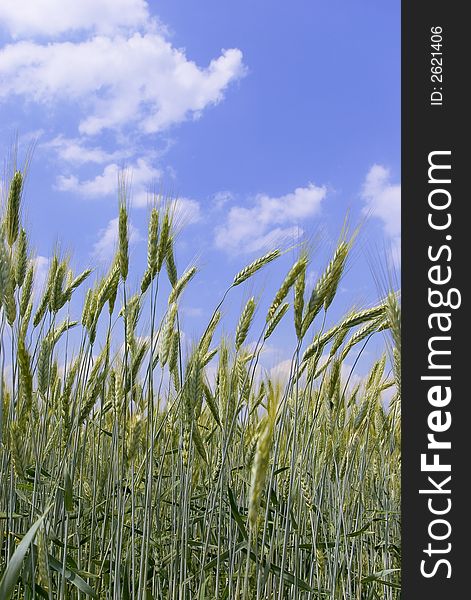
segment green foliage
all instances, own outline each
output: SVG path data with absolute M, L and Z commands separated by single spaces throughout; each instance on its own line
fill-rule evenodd
M 324 326 L 353 243 L 342 238 L 313 290 L 306 290 L 307 255 L 303 251 L 280 284 L 274 299 L 249 297 L 231 336 L 220 338 L 221 306 L 231 292 L 262 269 L 270 269 L 282 253 L 276 248 L 236 274 L 198 341 L 182 344 L 179 303 L 182 293 L 190 294 L 197 269 L 192 265 L 178 277 L 174 254 L 173 208 L 151 212 L 147 261 L 137 290 L 130 290 L 134 270 L 128 249 L 128 212 L 124 184 L 120 188 L 118 249 L 107 275 L 97 279 L 83 292 L 91 270 L 74 277 L 66 258 L 53 255 L 44 291 L 30 303 L 34 282 L 33 260 L 21 221 L 21 175 L 13 175 L 0 236 L 0 592 L 1 598 L 114 599 L 122 598 L 191 599 L 399 599 L 400 537 L 400 305 L 394 292 L 376 306 L 351 312 L 330 328 Z M 283 317 L 292 313 L 294 347 L 288 376 L 277 379 L 260 373 L 258 358 Z M 355 361 L 369 337 L 389 329 L 390 368 L 380 356 L 363 382 L 351 386 L 344 368 Z M 388 410 L 383 407 L 382 393 L 391 386 L 395 393 Z

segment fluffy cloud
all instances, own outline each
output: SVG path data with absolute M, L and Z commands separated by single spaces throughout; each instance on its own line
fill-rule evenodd
M 101 174 L 87 180 L 81 180 L 74 175 L 56 177 L 56 190 L 72 193 L 91 200 L 107 197 L 116 197 L 118 192 L 118 180 L 124 169 L 117 164 L 113 163 L 106 166 Z M 129 185 L 129 200 L 134 207 L 147 207 L 152 198 L 153 192 L 162 174 L 160 170 L 152 166 L 148 160 L 139 158 L 136 162 L 125 168 L 124 173 Z M 190 198 L 181 197 L 173 201 L 175 216 L 184 223 L 189 224 L 199 221 L 201 217 L 200 203 Z
M 192 224 L 198 222 L 201 218 L 201 208 L 199 202 L 195 200 L 189 198 L 181 197 L 183 198 L 178 198 L 173 201 L 173 204 L 176 217 L 180 220 L 186 225 Z
M 70 31 L 87 30 L 106 32 L 122 27 L 136 27 L 145 23 L 149 16 L 147 2 L 143 0 L 25 0 L 19 2 L 15 0 L 3 0 L 0 4 L 0 21 L 13 37 L 38 35 L 53 36 Z
M 173 48 L 160 33 L 136 33 L 129 36 L 118 34 L 111 36 L 98 35 L 80 42 L 58 42 L 43 44 L 32 41 L 21 41 L 5 46 L 0 52 L 0 101 L 17 96 L 44 105 L 62 102 L 80 107 L 79 130 L 81 134 L 96 135 L 107 129 L 116 130 L 135 127 L 143 133 L 156 133 L 191 117 L 197 118 L 208 105 L 219 103 L 229 83 L 243 74 L 242 53 L 236 49 L 225 50 L 205 68 L 201 68 L 187 58 L 183 51 Z
M 278 363 L 270 369 L 269 373 L 271 380 L 280 381 L 286 383 L 288 380 L 293 368 L 292 363 L 292 359 L 287 359 Z
M 44 291 L 48 271 L 50 262 L 49 258 L 39 255 L 34 258 L 34 285 L 33 294 L 37 299 L 41 296 Z
M 106 228 L 102 229 L 99 233 L 97 242 L 94 244 L 92 254 L 94 258 L 101 262 L 108 262 L 113 256 L 116 250 L 118 238 L 118 216 L 109 222 Z M 143 239 L 136 227 L 129 223 L 129 243 L 133 244 L 142 240 Z
M 41 148 L 48 150 L 50 149 L 54 151 L 60 160 L 75 166 L 80 166 L 86 164 L 104 164 L 112 161 L 121 160 L 130 156 L 130 152 L 122 151 L 109 152 L 97 146 L 90 146 L 86 144 L 79 138 L 68 139 L 61 134 L 51 140 L 41 144 Z
M 304 220 L 318 214 L 327 191 L 325 187 L 318 187 L 311 183 L 306 187 L 295 188 L 294 192 L 278 197 L 272 197 L 262 194 L 257 195 L 252 207 L 234 206 L 230 208 L 225 223 L 216 229 L 215 236 L 215 243 L 217 247 L 232 252 L 251 252 L 258 251 L 272 246 L 281 240 L 295 237 L 304 233 L 298 225 Z
M 225 206 L 230 202 L 234 200 L 234 197 L 231 191 L 226 190 L 222 190 L 214 194 L 213 199 L 214 207 L 218 210 L 222 209 Z
M 124 170 L 118 164 L 113 163 L 108 165 L 104 168 L 103 172 L 92 179 L 86 180 L 79 180 L 77 176 L 73 175 L 67 176 L 59 176 L 56 181 L 56 188 L 60 191 L 71 192 L 86 198 L 95 199 L 103 197 L 116 195 L 118 188 L 118 180 L 119 174 Z M 148 201 L 149 191 L 161 175 L 160 170 L 156 169 L 146 159 L 138 159 L 135 163 L 126 168 L 127 175 L 132 188 L 131 202 L 136 206 L 146 206 Z
M 399 264 L 400 260 L 401 209 L 401 186 L 398 184 L 391 184 L 390 170 L 381 165 L 376 164 L 372 166 L 367 175 L 362 190 L 362 198 L 364 202 L 363 213 L 377 218 L 382 222 L 384 230 L 390 241 L 391 245 L 391 252 L 393 261 Z
M 105 167 L 101 173 L 92 179 L 81 180 L 75 175 L 60 175 L 56 181 L 56 189 L 62 192 L 70 192 L 89 199 L 96 199 L 104 197 L 116 196 L 118 192 L 118 180 L 120 173 L 123 173 L 123 168 L 114 162 Z M 130 199 L 132 204 L 139 207 L 147 206 L 151 190 L 162 174 L 160 170 L 155 168 L 145 158 L 140 158 L 133 164 L 126 167 L 125 171 L 127 179 L 130 185 Z
M 55 127 L 62 127 L 62 122 L 77 128 L 77 134 L 71 138 L 61 134 L 41 143 L 41 148 L 56 155 L 62 165 L 67 162 L 69 171 L 56 177 L 56 189 L 74 193 L 85 198 L 111 196 L 117 194 L 117 178 L 123 163 L 128 163 L 131 176 L 133 205 L 146 206 L 155 182 L 161 178 L 161 172 L 150 160 L 149 153 L 137 160 L 136 150 L 147 135 L 159 133 L 186 120 L 199 118 L 206 108 L 221 101 L 229 84 L 244 75 L 245 70 L 240 49 L 225 49 L 206 65 L 200 66 L 188 58 L 184 49 L 175 48 L 168 39 L 165 29 L 151 11 L 146 0 L 0 0 L 0 31 L 9 35 L 9 43 L 0 48 L 0 103 L 23 101 L 28 104 L 34 104 L 50 117 L 57 108 L 62 116 Z M 184 198 L 177 202 L 187 221 L 194 222 L 200 218 L 200 207 L 196 201 Z M 69 169 L 83 166 L 100 165 L 100 171 L 85 179 Z

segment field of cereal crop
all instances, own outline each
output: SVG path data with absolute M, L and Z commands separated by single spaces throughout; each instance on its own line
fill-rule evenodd
M 10 179 L 2 203 L 0 247 L 0 599 L 34 599 L 287 599 L 398 599 L 400 588 L 400 312 L 397 290 L 391 290 L 378 305 L 350 311 L 333 326 L 326 327 L 326 316 L 332 306 L 356 236 L 344 232 L 314 285 L 306 285 L 306 271 L 313 257 L 302 245 L 288 273 L 277 267 L 281 249 L 273 249 L 227 280 L 227 291 L 218 301 L 201 337 L 184 341 L 180 328 L 180 300 L 191 293 L 193 280 L 200 275 L 195 265 L 180 272 L 175 263 L 176 230 L 173 203 L 157 198 L 149 216 L 147 264 L 141 266 L 141 284 L 136 288 L 129 282 L 129 216 L 124 182 L 119 189 L 119 243 L 108 273 L 102 277 L 91 271 L 72 272 L 67 255 L 58 250 L 51 260 L 43 290 L 35 291 L 35 263 L 23 222 L 23 175 L 17 170 Z M 280 321 L 291 322 L 295 333 L 288 376 L 275 380 L 258 368 L 261 353 Z M 249 286 L 262 270 L 280 284 L 274 298 L 249 296 L 234 332 L 223 328 L 224 310 L 235 287 Z M 373 335 L 382 340 L 384 354 L 377 356 L 367 377 L 353 384 L 343 366 L 353 364 Z M 387 410 L 382 403 L 383 391 L 393 395 Z

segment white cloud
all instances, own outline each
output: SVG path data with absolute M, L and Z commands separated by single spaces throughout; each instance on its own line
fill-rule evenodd
M 264 194 L 257 195 L 252 207 L 234 206 L 229 210 L 225 224 L 217 228 L 215 234 L 215 242 L 216 246 L 229 252 L 249 252 L 258 251 L 272 246 L 283 239 L 298 237 L 304 231 L 298 226 L 302 221 L 318 214 L 327 192 L 326 187 L 318 187 L 311 183 L 306 187 L 296 188 L 294 192 L 278 197 L 270 197 Z
M 348 388 L 351 392 L 357 385 L 362 383 L 364 379 L 362 375 L 355 371 L 353 366 L 347 363 L 342 363 L 341 372 L 342 390 L 348 380 Z
M 401 209 L 401 186 L 398 184 L 391 184 L 390 170 L 381 165 L 376 164 L 372 166 L 367 175 L 362 190 L 362 197 L 364 204 L 363 212 L 368 215 L 378 218 L 383 224 L 383 228 L 391 243 L 391 252 L 393 260 L 398 264 L 400 260 Z
M 41 143 L 41 148 L 52 151 L 69 170 L 56 178 L 56 189 L 77 194 L 85 198 L 116 196 L 118 174 L 127 163 L 131 177 L 132 203 L 137 206 L 146 206 L 155 184 L 161 177 L 161 171 L 151 164 L 149 153 L 136 160 L 136 145 L 145 135 L 160 133 L 172 126 L 186 120 L 199 118 L 206 108 L 221 101 L 229 84 L 244 75 L 245 70 L 240 49 L 223 50 L 205 66 L 200 66 L 188 58 L 184 49 L 174 47 L 168 38 L 165 28 L 151 12 L 148 0 L 0 0 L 0 30 L 10 35 L 9 43 L 0 48 L 0 102 L 23 102 L 41 106 L 50 117 L 58 107 L 68 124 L 77 128 L 77 134 L 69 137 L 56 132 L 50 140 Z M 187 221 L 194 222 L 200 219 L 200 203 L 188 198 L 181 198 L 176 205 Z M 85 177 L 69 169 L 85 165 L 101 165 L 101 172 Z M 155 148 L 151 157 L 157 157 Z
M 149 17 L 147 1 L 143 0 L 23 0 L 19 2 L 15 0 L 3 0 L 0 4 L 0 21 L 13 37 L 37 35 L 54 36 L 65 32 L 83 30 L 91 30 L 105 32 L 121 27 L 134 27 L 144 24 Z
M 388 410 L 392 401 L 397 393 L 397 389 L 395 385 L 394 385 L 389 388 L 388 388 L 381 393 L 381 400 L 382 404 L 386 411 L 387 410 Z
M 49 258 L 39 255 L 33 259 L 34 269 L 34 280 L 33 295 L 38 298 L 41 296 L 44 291 L 45 286 L 50 262 Z
M 207 68 L 201 68 L 187 58 L 184 52 L 171 46 L 160 33 L 152 32 L 143 33 L 137 32 L 128 36 L 117 34 L 110 36 L 98 35 L 80 42 L 55 42 L 43 44 L 32 41 L 19 41 L 5 46 L 0 52 L 0 101 L 17 96 L 47 106 L 61 101 L 78 109 L 80 134 L 95 135 L 107 129 L 117 130 L 136 128 L 142 133 L 156 133 L 190 118 L 197 118 L 207 106 L 218 103 L 229 83 L 243 74 L 242 53 L 237 49 L 224 50 L 218 58 L 212 60 Z
M 79 180 L 77 176 L 73 175 L 67 176 L 59 176 L 56 181 L 56 188 L 60 191 L 71 192 L 86 198 L 91 199 L 117 195 L 119 174 L 123 172 L 123 168 L 115 163 L 111 163 L 104 168 L 103 172 L 92 179 L 86 180 Z M 146 159 L 141 158 L 124 170 L 128 175 L 131 191 L 132 191 L 131 198 L 132 203 L 137 206 L 146 206 L 148 199 L 149 191 L 161 176 L 161 171 L 152 166 Z
M 315 284 L 317 281 L 319 277 L 319 272 L 316 270 L 312 269 L 308 269 L 305 278 L 305 285 L 308 290 L 309 290 L 313 289 Z
M 214 194 L 213 199 L 214 205 L 217 210 L 221 209 L 230 202 L 234 199 L 233 193 L 227 190 L 223 190 L 218 192 Z
M 201 208 L 199 203 L 195 200 L 188 198 L 183 197 L 177 199 L 173 201 L 173 205 L 176 217 L 180 220 L 185 224 L 192 224 L 198 222 L 201 218 Z
M 97 199 L 105 197 L 117 197 L 119 175 L 124 172 L 128 182 L 129 196 L 132 205 L 136 207 L 146 207 L 152 199 L 154 189 L 162 175 L 160 170 L 152 166 L 148 160 L 142 158 L 124 169 L 115 163 L 107 165 L 100 174 L 91 179 L 81 180 L 74 175 L 56 177 L 56 190 L 73 193 L 87 199 Z M 190 224 L 199 221 L 201 217 L 200 204 L 194 199 L 183 197 L 173 201 L 173 209 L 177 218 L 186 224 Z
M 119 218 L 117 217 L 109 222 L 106 228 L 100 230 L 97 242 L 94 244 L 92 254 L 94 258 L 101 262 L 108 262 L 113 256 L 116 250 L 118 238 L 118 224 Z M 129 243 L 132 244 L 142 241 L 142 237 L 136 227 L 130 223 L 128 226 L 129 238 Z
M 79 166 L 90 163 L 95 164 L 103 164 L 113 161 L 123 159 L 129 156 L 129 153 L 125 151 L 108 152 L 99 147 L 93 146 L 88 146 L 79 138 L 67 138 L 62 135 L 59 135 L 49 141 L 41 144 L 41 148 L 54 150 L 59 158 L 63 161 L 72 165 Z
M 204 315 L 204 311 L 202 308 L 198 307 L 187 306 L 187 307 L 183 306 L 182 309 L 183 314 L 191 318 L 194 317 L 194 318 L 198 318 Z
M 280 362 L 270 369 L 270 379 L 272 380 L 286 382 L 288 381 L 292 368 L 293 368 L 292 363 L 292 359 L 287 359 Z

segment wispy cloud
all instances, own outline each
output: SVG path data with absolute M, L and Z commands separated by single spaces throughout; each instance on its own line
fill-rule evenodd
M 229 203 L 234 200 L 234 196 L 231 191 L 226 190 L 215 193 L 212 200 L 213 200 L 214 207 L 218 210 L 222 209 L 224 207 Z
M 201 207 L 199 202 L 190 198 L 181 197 L 174 200 L 173 203 L 173 208 L 177 221 L 187 225 L 196 223 L 201 220 Z
M 287 238 L 297 237 L 303 233 L 301 222 L 318 214 L 321 208 L 321 204 L 327 193 L 326 187 L 317 187 L 311 183 L 304 187 L 297 188 L 291 193 L 277 197 L 271 197 L 262 193 L 256 196 L 251 206 L 232 206 L 229 210 L 225 223 L 215 230 L 215 241 L 216 247 L 231 252 L 241 253 L 259 251 L 269 247 L 278 241 Z
M 159 188 L 159 180 L 162 174 L 160 170 L 152 166 L 147 159 L 138 159 L 135 163 L 128 166 L 124 169 L 116 163 L 108 164 L 100 174 L 91 179 L 80 180 L 76 175 L 62 176 L 57 177 L 55 186 L 57 190 L 72 193 L 89 200 L 105 198 L 115 198 L 117 194 L 119 174 L 124 173 L 129 183 L 129 200 L 134 207 L 147 207 L 153 198 L 155 190 Z M 177 218 L 187 225 L 201 220 L 201 210 L 199 202 L 190 198 L 182 197 L 173 200 L 173 209 Z
M 44 288 L 46 283 L 46 279 L 50 263 L 50 259 L 44 256 L 39 255 L 34 258 L 34 273 L 35 271 L 34 284 L 33 295 L 37 298 L 44 292 Z
M 56 187 L 59 191 L 70 192 L 89 199 L 98 199 L 103 197 L 116 196 L 118 187 L 118 180 L 119 174 L 123 172 L 123 168 L 115 162 L 105 167 L 102 173 L 92 179 L 84 180 L 80 180 L 76 175 L 63 176 L 59 176 L 56 181 Z M 148 202 L 149 192 L 161 176 L 161 171 L 153 166 L 145 159 L 140 158 L 135 163 L 126 167 L 125 171 L 129 179 L 132 191 L 131 200 L 134 206 L 146 206 Z
M 98 239 L 93 246 L 92 256 L 100 262 L 105 263 L 110 261 L 116 250 L 118 238 L 118 217 L 117 217 L 108 222 L 107 227 L 101 230 L 98 235 Z M 129 223 L 129 243 L 134 244 L 144 239 L 137 228 L 133 225 Z
M 204 315 L 204 311 L 201 307 L 187 306 L 183 306 L 181 310 L 185 316 L 192 318 L 198 318 Z
M 392 184 L 391 179 L 390 170 L 383 166 L 378 164 L 374 164 L 369 171 L 365 179 L 362 190 L 362 198 L 364 202 L 363 212 L 367 215 L 377 218 L 382 222 L 384 231 L 388 237 L 391 243 L 392 257 L 395 262 L 400 262 L 401 207 L 401 188 L 400 184 Z
M 80 138 L 67 138 L 62 135 L 58 135 L 51 140 L 41 143 L 40 148 L 47 150 L 53 150 L 59 160 L 74 166 L 81 166 L 87 164 L 103 164 L 110 163 L 117 160 L 123 160 L 133 155 L 132 151 L 124 150 L 109 152 L 98 146 L 94 145 L 90 145 Z
M 291 359 L 286 359 L 280 362 L 279 362 L 269 370 L 270 380 L 281 381 L 287 381 L 289 377 L 292 372 L 292 368 L 293 368 Z

